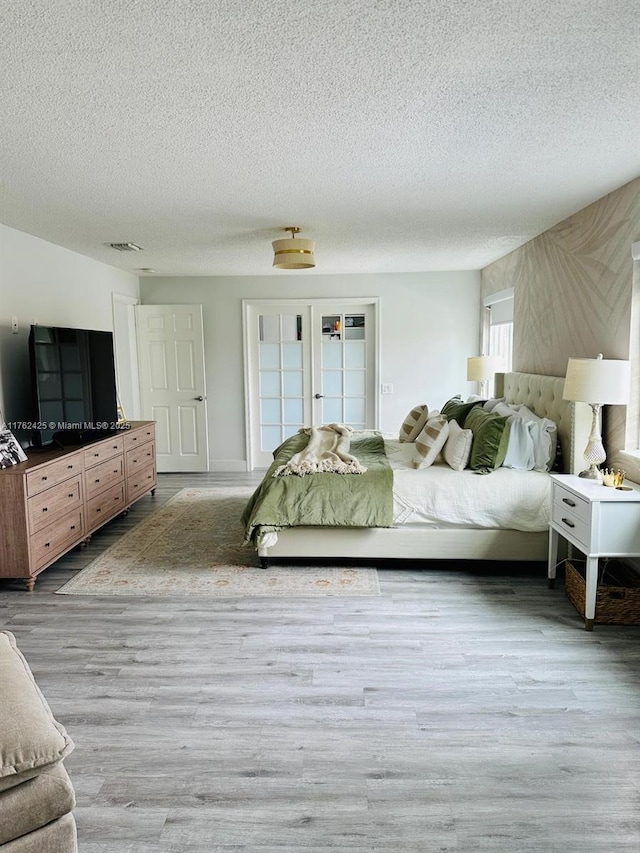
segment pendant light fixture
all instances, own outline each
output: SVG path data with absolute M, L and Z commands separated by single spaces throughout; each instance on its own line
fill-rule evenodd
M 296 226 L 289 226 L 283 229 L 291 233 L 291 237 L 273 241 L 274 257 L 273 266 L 280 269 L 307 269 L 315 267 L 315 241 L 301 238 L 295 240 L 295 235 L 300 232 L 300 228 Z

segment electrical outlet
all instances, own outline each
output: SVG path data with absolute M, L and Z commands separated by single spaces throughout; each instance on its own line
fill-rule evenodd
M 18 321 L 17 317 L 13 316 L 11 319 L 11 329 L 13 334 L 18 334 L 19 330 Z
M 381 393 L 384 394 L 392 394 L 393 392 L 393 384 L 391 383 L 382 383 L 381 388 Z

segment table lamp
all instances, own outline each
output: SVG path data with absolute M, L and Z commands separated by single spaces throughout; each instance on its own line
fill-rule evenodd
M 582 477 L 597 480 L 602 479 L 598 466 L 606 460 L 606 453 L 602 440 L 600 426 L 600 412 L 602 405 L 623 405 L 628 402 L 630 381 L 630 361 L 605 359 L 601 352 L 596 359 L 569 358 L 568 362 L 563 395 L 564 400 L 589 403 L 593 413 L 591 432 L 584 453 L 584 457 L 590 467 L 578 475 Z
M 467 358 L 467 381 L 478 381 L 480 384 L 480 395 L 484 397 L 488 396 L 488 382 L 493 379 L 495 373 L 502 369 L 504 363 L 502 358 L 498 356 L 483 356 L 471 357 Z

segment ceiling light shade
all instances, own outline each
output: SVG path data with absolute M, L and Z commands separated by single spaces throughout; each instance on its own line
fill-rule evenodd
M 273 266 L 280 269 L 308 269 L 316 266 L 314 251 L 315 247 L 315 241 L 301 238 L 295 239 L 295 235 L 301 230 L 296 226 L 290 226 L 283 229 L 291 233 L 291 237 L 272 241 L 274 253 Z
M 481 356 L 467 358 L 467 380 L 484 382 L 493 378 L 495 373 L 501 370 L 504 364 L 502 358 L 495 356 Z

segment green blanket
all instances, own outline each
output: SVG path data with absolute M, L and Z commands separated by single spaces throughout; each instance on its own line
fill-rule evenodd
M 271 531 L 293 526 L 352 527 L 391 527 L 393 523 L 393 474 L 384 450 L 383 436 L 355 433 L 350 442 L 350 451 L 368 470 L 362 474 L 315 473 L 302 477 L 294 475 L 273 478 L 273 472 L 306 446 L 309 438 L 306 434 L 298 433 L 285 441 L 274 453 L 274 461 L 244 510 L 242 520 L 245 532 L 245 542 L 255 541 L 258 529 Z

